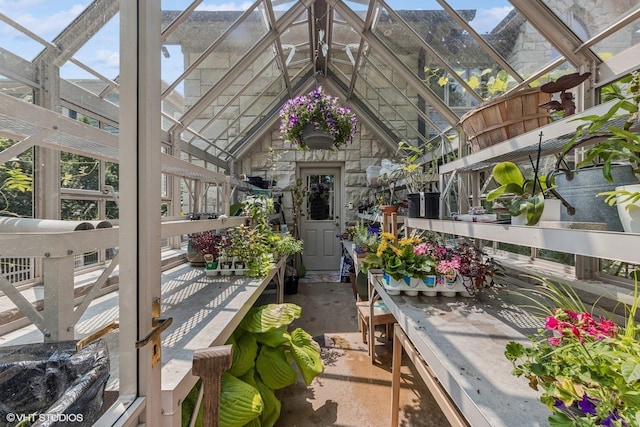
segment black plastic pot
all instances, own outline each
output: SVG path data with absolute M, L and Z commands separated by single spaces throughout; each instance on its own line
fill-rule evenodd
M 298 291 L 298 286 L 299 280 L 298 276 L 285 276 L 284 285 L 284 293 L 288 295 L 296 294 Z
M 420 193 L 412 193 L 407 195 L 408 199 L 408 217 L 413 218 L 439 219 L 439 208 L 440 192 L 422 192 Z

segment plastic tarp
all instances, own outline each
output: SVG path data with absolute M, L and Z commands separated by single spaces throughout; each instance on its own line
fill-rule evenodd
M 54 343 L 41 343 L 4 347 L 0 347 L 0 424 L 11 418 L 17 422 L 5 425 L 17 425 L 20 416 L 30 416 L 34 426 L 65 425 L 61 420 L 68 419 L 70 425 L 92 425 L 102 411 L 104 390 L 109 374 L 110 365 L 107 346 L 104 340 L 98 339 L 76 352 L 76 342 L 66 341 Z M 60 416 L 65 413 L 68 417 Z

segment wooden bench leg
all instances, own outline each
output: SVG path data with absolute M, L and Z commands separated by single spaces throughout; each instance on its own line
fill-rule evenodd
M 392 385 L 391 408 L 391 426 L 394 427 L 398 426 L 399 418 L 399 405 L 400 383 L 400 377 L 403 347 L 399 339 L 399 330 L 399 325 L 396 325 L 392 334 L 389 338 L 392 338 L 393 342 L 392 365 Z M 395 328 L 398 328 L 398 333 L 396 333 Z

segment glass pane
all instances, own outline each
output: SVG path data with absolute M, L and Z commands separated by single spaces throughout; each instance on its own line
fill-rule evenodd
M 234 141 L 244 136 L 251 129 L 252 125 L 265 116 L 266 112 L 276 107 L 280 102 L 285 93 L 285 87 L 281 69 L 275 59 L 273 51 L 269 50 L 255 60 L 254 66 L 248 68 L 238 75 L 236 79 L 223 90 L 201 117 L 192 123 L 192 127 L 199 130 L 199 134 L 204 136 L 210 141 L 214 141 L 215 146 L 225 149 L 233 145 Z M 215 154 L 215 148 L 210 144 L 206 144 L 205 150 L 212 150 Z M 195 86 L 186 88 L 188 91 L 195 90 Z M 183 137 L 187 136 L 186 132 Z
M 335 68 L 334 72 L 338 70 L 350 79 L 352 77 L 353 69 L 358 52 L 361 37 L 353 29 L 349 24 L 342 24 L 338 21 L 342 18 L 336 13 L 334 15 L 334 30 L 332 36 L 332 44 L 330 48 L 331 55 L 330 59 Z
M 27 60 L 32 61 L 46 46 L 46 42 L 51 43 L 55 37 L 60 34 L 85 8 L 76 2 L 64 1 L 49 2 L 46 7 L 36 7 L 33 2 L 11 1 L 0 3 L 0 12 L 17 24 L 18 29 L 4 22 L 0 22 L 0 33 L 2 37 L 2 47 Z M 21 31 L 20 27 L 24 28 L 34 34 L 36 38 Z
M 320 175 L 308 175 L 306 184 L 307 188 L 307 219 L 312 220 L 332 220 L 335 216 L 335 190 L 334 185 L 335 179 L 333 175 Z
M 371 110 L 377 113 L 378 119 L 386 123 L 388 127 L 395 130 L 400 137 L 417 144 L 419 140 L 425 140 L 439 133 L 441 128 L 447 127 L 448 123 L 421 97 L 416 95 L 410 86 L 400 79 L 390 80 L 388 76 L 393 74 L 392 69 L 384 59 L 372 52 L 368 56 L 358 72 L 359 77 L 356 81 L 356 88 L 359 98 L 368 105 Z
M 288 74 L 294 85 L 299 79 L 295 77 L 308 69 L 312 64 L 312 57 L 309 36 L 308 12 L 304 11 L 295 21 L 295 22 L 283 31 L 280 38 Z
M 262 13 L 255 10 L 243 19 L 243 11 L 195 10 L 168 35 L 165 44 L 179 46 L 182 54 L 184 72 L 174 81 L 169 82 L 172 90 L 182 84 L 184 85 L 185 111 L 192 105 L 224 76 L 231 68 L 248 55 L 252 46 L 266 35 L 266 31 Z M 164 13 L 166 22 L 172 22 L 178 14 L 178 10 Z M 176 63 L 175 68 L 177 72 L 181 67 Z
M 599 55 L 601 59 L 606 60 L 615 55 L 620 53 L 637 44 L 640 43 L 640 19 L 639 19 L 617 31 L 613 34 L 593 46 L 592 49 L 595 53 Z
M 544 3 L 584 42 L 612 25 L 621 18 L 627 15 L 633 10 L 638 8 L 638 3 L 633 0 L 620 0 L 613 2 L 602 2 L 594 0 L 581 0 L 555 1 L 543 0 Z

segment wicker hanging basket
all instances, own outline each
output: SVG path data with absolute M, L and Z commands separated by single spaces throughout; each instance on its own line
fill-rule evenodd
M 500 96 L 470 111 L 461 117 L 460 124 L 470 142 L 472 153 L 527 132 L 534 130 L 551 122 L 549 111 L 538 106 L 551 100 L 551 95 L 543 92 L 538 88 L 533 88 L 519 91 Z

